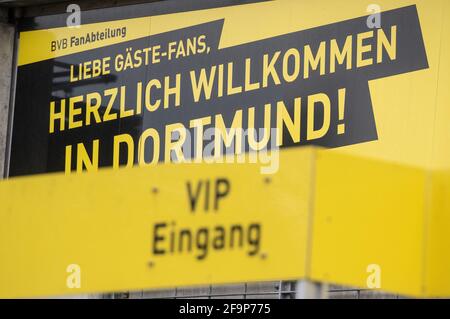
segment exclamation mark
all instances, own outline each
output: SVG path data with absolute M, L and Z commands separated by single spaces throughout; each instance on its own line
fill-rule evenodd
M 339 122 L 343 122 L 345 118 L 345 106 L 346 94 L 346 90 L 347 89 L 343 88 L 338 90 L 338 104 L 339 118 Z M 345 123 L 340 123 L 342 124 L 338 124 L 337 130 L 337 134 L 340 135 L 345 134 Z

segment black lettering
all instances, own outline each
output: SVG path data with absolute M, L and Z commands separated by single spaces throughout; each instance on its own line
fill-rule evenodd
M 251 249 L 249 251 L 249 256 L 253 256 L 259 253 L 260 249 L 261 233 L 261 225 L 259 224 L 251 224 L 248 230 L 248 236 L 247 241 Z
M 239 237 L 238 243 L 238 247 L 242 247 L 243 245 L 243 229 L 241 225 L 234 225 L 231 227 L 230 236 L 230 247 L 234 249 L 236 240 L 235 235 L 238 234 L 238 239 Z
M 205 198 L 205 211 L 207 212 L 209 209 L 209 202 L 210 198 L 209 200 L 210 192 L 210 182 L 209 179 L 206 183 Z
M 192 248 L 192 234 L 188 229 L 184 229 L 180 231 L 179 244 L 179 245 L 178 249 L 181 254 L 184 250 L 184 238 L 187 238 L 187 251 L 190 252 L 191 252 Z
M 195 212 L 198 200 L 199 200 L 200 194 L 202 188 L 203 182 L 200 181 L 198 184 L 194 195 L 192 191 L 192 186 L 190 182 L 187 182 L 187 188 L 190 205 L 191 212 Z
M 158 231 L 159 229 L 163 229 L 167 227 L 167 225 L 166 223 L 162 223 L 160 224 L 156 224 L 154 227 L 153 249 L 153 254 L 156 255 L 163 255 L 167 252 L 163 249 L 158 249 L 157 244 L 165 240 L 165 238 L 164 236 L 160 236 L 158 235 Z
M 197 246 L 197 247 L 200 251 L 200 253 L 197 257 L 198 260 L 202 260 L 205 259 L 208 253 L 208 246 L 209 234 L 208 229 L 204 228 L 202 228 L 198 230 L 196 238 Z
M 179 255 L 186 254 L 192 254 L 197 260 L 202 261 L 206 259 L 210 254 L 211 248 L 214 252 L 229 251 L 240 251 L 251 257 L 257 255 L 261 249 L 261 238 L 262 228 L 261 224 L 257 223 L 246 225 L 239 224 L 225 225 L 205 226 L 197 228 L 179 228 L 175 221 L 165 223 L 154 224 L 153 243 L 152 249 L 154 255 L 160 255 L 175 254 Z
M 215 189 L 215 194 L 214 209 L 217 211 L 219 208 L 219 201 L 224 198 L 227 197 L 230 191 L 230 183 L 228 179 L 223 178 L 221 179 L 216 180 Z
M 215 228 L 215 234 L 213 242 L 213 248 L 217 250 L 221 250 L 224 249 L 225 245 L 225 230 L 223 227 L 219 226 Z

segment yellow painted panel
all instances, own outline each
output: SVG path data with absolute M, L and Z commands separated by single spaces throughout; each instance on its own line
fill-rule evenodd
M 430 297 L 450 297 L 450 238 L 449 234 L 450 224 L 450 171 L 437 171 L 430 174 L 428 194 L 427 217 L 425 226 L 427 230 L 427 239 L 425 247 L 425 272 L 425 296 Z
M 439 80 L 437 88 L 437 102 L 435 120 L 433 147 L 433 162 L 436 169 L 430 173 L 429 187 L 427 197 L 428 202 L 427 209 L 427 218 L 426 223 L 428 238 L 426 245 L 426 290 L 427 296 L 450 296 L 450 236 L 449 232 L 450 226 L 450 129 L 449 121 L 450 117 L 450 92 L 449 88 L 450 78 L 450 43 L 448 40 L 450 37 L 450 2 L 446 1 L 443 13 L 444 19 L 442 30 L 441 53 L 439 64 Z
M 434 117 L 434 135 L 432 153 L 433 167 L 438 170 L 450 170 L 450 127 L 449 123 L 450 115 L 450 43 L 450 1 L 445 1 L 445 8 L 442 13 L 443 21 L 441 35 L 441 40 L 439 45 L 440 49 L 439 70 L 439 76 L 436 88 L 437 95 L 435 112 L 433 113 Z
M 259 164 L 181 165 L 162 165 L 152 169 L 138 168 L 69 176 L 55 175 L 16 179 L 0 183 L 0 193 L 4 208 L 0 213 L 0 254 L 5 262 L 0 265 L 0 297 L 27 297 L 142 289 L 249 281 L 309 278 L 313 280 L 366 288 L 369 265 L 378 265 L 381 270 L 381 290 L 419 297 L 450 295 L 447 271 L 450 260 L 447 250 L 449 243 L 450 174 L 441 172 L 430 174 L 426 170 L 321 150 L 301 149 L 281 152 L 279 172 L 272 176 L 262 176 Z M 248 225 L 261 222 L 261 245 L 254 257 L 247 254 L 253 250 L 249 243 L 240 248 L 217 251 L 210 247 L 204 259 L 198 260 L 204 250 L 193 247 L 191 252 L 162 256 L 152 254 L 155 223 L 168 223 L 168 228 L 157 233 L 165 238 L 157 246 L 168 250 L 172 221 L 176 230 L 190 229 L 194 232 L 204 227 L 211 229 L 222 224 L 227 230 L 232 225 Z M 219 202 L 219 211 L 204 211 L 205 188 L 200 189 L 199 211 L 191 212 L 186 183 L 211 180 L 213 192 L 215 179 L 230 180 L 231 192 Z M 73 264 L 81 266 L 81 289 L 67 288 L 67 267 Z M 198 184 L 193 183 L 192 193 L 196 192 Z M 211 198 L 210 209 L 215 206 Z
M 311 278 L 315 280 L 358 287 L 367 287 L 367 280 L 370 274 L 366 271 L 370 265 L 378 265 L 381 270 L 381 290 L 418 296 L 422 294 L 424 229 L 424 201 L 426 172 L 420 169 L 328 152 L 321 152 L 317 155 L 316 172 L 316 187 L 313 230 L 311 266 Z
M 237 164 L 162 165 L 155 168 L 138 168 L 69 176 L 57 175 L 16 179 L 0 183 L 0 199 L 2 206 L 0 213 L 0 297 L 31 297 L 155 288 L 268 280 L 297 279 L 305 276 L 308 214 L 310 208 L 313 149 L 286 151 L 280 156 L 280 171 L 268 177 L 261 174 L 261 164 Z M 200 196 L 195 213 L 191 212 L 187 182 L 192 182 L 191 194 L 197 194 L 198 181 L 211 181 L 210 197 L 214 194 L 216 179 L 227 179 L 230 184 L 229 195 L 221 200 L 217 211 L 212 210 L 214 202 L 210 201 L 209 210 L 205 210 L 206 183 L 199 192 Z M 66 282 L 70 274 L 66 272 L 69 265 L 79 265 L 81 272 L 81 288 L 69 289 Z M 171 227 L 177 235 L 184 229 L 192 230 L 192 250 L 188 252 L 188 239 L 183 237 L 183 248 L 180 254 L 179 234 L 175 238 L 174 253 L 171 253 Z M 238 245 L 239 237 L 235 234 L 235 247 L 230 243 L 232 225 L 242 225 L 242 246 Z M 217 226 L 225 227 L 225 249 L 221 249 L 220 237 L 216 231 Z M 157 238 L 157 250 L 167 250 L 163 256 L 153 253 L 155 233 Z M 256 234 L 256 227 L 250 228 L 255 222 L 260 224 L 260 238 Z M 167 223 L 167 227 L 155 230 L 155 224 Z M 224 194 L 226 187 L 220 183 L 219 192 Z M 204 232 L 199 229 L 208 228 L 208 242 Z

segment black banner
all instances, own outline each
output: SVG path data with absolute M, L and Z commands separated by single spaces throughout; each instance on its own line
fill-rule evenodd
M 368 81 L 429 68 L 416 7 L 410 6 L 383 13 L 381 29 L 368 29 L 367 16 L 227 48 L 219 48 L 224 20 L 220 20 L 114 45 L 19 67 L 10 164 L 10 176 L 74 170 L 89 162 L 92 166 L 105 167 L 132 163 L 167 162 L 173 160 L 177 141 L 183 141 L 183 160 L 219 155 L 218 145 L 227 152 L 256 151 L 265 148 L 317 145 L 331 148 L 378 140 Z M 68 38 L 66 43 L 54 43 L 54 50 L 60 45 L 78 46 L 108 37 L 123 38 L 128 30 L 124 28 L 87 34 L 82 38 Z M 227 128 L 223 134 L 232 134 L 234 128 L 243 129 L 242 148 L 236 147 L 236 135 L 230 137 L 234 144 L 224 146 L 224 141 L 217 142 L 217 136 L 205 137 L 204 132 L 217 127 Z M 203 138 L 199 145 L 198 136 Z

